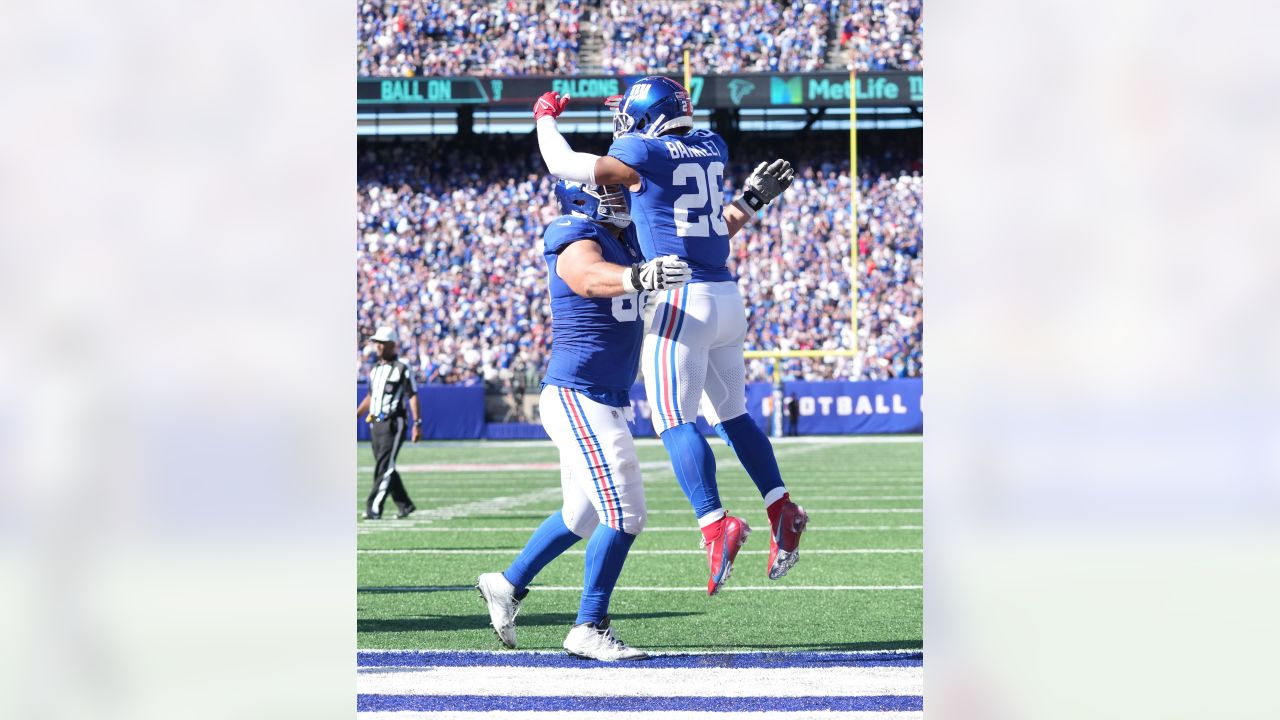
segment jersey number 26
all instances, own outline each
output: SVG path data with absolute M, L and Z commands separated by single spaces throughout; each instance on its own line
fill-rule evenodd
M 673 172 L 673 185 L 686 187 L 692 182 L 693 190 L 682 195 L 673 203 L 677 237 L 710 237 L 709 227 L 720 235 L 728 235 L 727 225 L 722 216 L 724 164 L 718 161 L 708 164 L 705 170 L 697 163 L 681 163 Z M 696 215 L 696 220 L 691 220 L 691 215 Z

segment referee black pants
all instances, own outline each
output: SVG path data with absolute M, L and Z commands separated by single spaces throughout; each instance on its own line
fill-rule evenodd
M 402 444 L 406 421 L 404 417 L 395 417 L 379 422 L 371 422 L 372 447 L 376 462 L 372 490 L 368 498 L 366 511 L 375 516 L 381 514 L 388 495 L 402 511 L 412 504 L 396 467 L 396 460 Z

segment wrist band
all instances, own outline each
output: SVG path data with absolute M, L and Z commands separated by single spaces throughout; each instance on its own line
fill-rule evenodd
M 734 204 L 745 212 L 752 213 L 759 211 L 765 204 L 762 198 L 752 190 L 749 189 L 744 191 L 742 195 L 735 199 Z
M 640 270 L 641 266 L 638 264 L 633 264 L 622 272 L 621 282 L 624 290 L 629 293 L 634 293 L 639 291 L 641 287 L 640 282 Z

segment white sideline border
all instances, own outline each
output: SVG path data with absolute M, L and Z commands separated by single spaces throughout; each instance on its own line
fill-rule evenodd
M 923 695 L 923 668 L 917 665 L 860 667 L 854 672 L 833 672 L 827 667 L 743 668 L 706 667 L 692 673 L 686 668 L 657 668 L 638 664 L 607 667 L 552 667 L 484 666 L 482 673 L 472 666 L 365 669 L 356 676 L 358 694 L 455 696 L 462 695 L 501 696 L 518 687 L 536 687 L 538 695 L 561 696 L 590 696 L 610 687 L 608 694 L 632 698 L 706 698 L 709 688 L 715 688 L 716 697 L 761 697 L 778 698 L 796 695 L 839 698 L 890 695 Z

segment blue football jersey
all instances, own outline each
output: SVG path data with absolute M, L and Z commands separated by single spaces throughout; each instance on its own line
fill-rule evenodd
M 629 407 L 629 391 L 637 376 L 639 356 L 644 335 L 643 316 L 639 294 L 630 294 L 612 298 L 587 298 L 576 294 L 555 271 L 559 253 L 573 243 L 582 240 L 592 240 L 600 245 L 604 259 L 622 266 L 642 261 L 633 226 L 628 226 L 617 239 L 603 226 L 585 218 L 565 215 L 553 221 L 544 232 L 544 256 L 547 264 L 552 315 L 552 350 L 547 372 L 543 383 L 582 391 L 596 401 L 615 407 Z
M 709 130 L 695 129 L 684 135 L 667 135 L 657 138 L 631 134 L 616 138 L 607 153 L 636 170 L 642 179 L 640 189 L 630 193 L 632 218 L 645 259 L 674 255 L 686 260 L 692 268 L 692 282 L 733 280 L 726 263 L 729 252 L 729 229 L 722 216 L 724 172 L 728 161 L 726 144 L 719 135 Z

